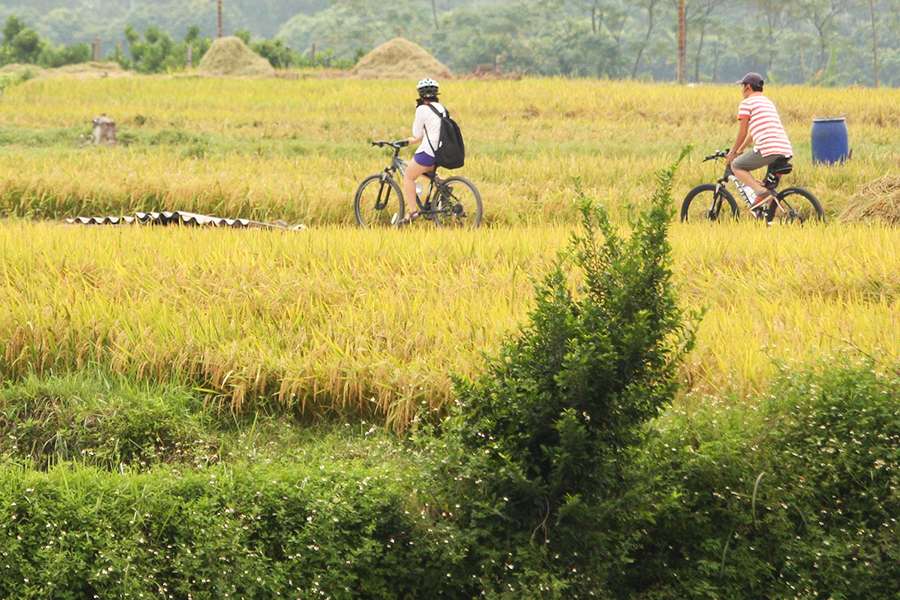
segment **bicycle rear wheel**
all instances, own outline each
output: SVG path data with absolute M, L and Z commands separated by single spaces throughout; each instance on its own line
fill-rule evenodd
M 821 205 L 813 194 L 801 188 L 790 188 L 778 193 L 779 205 L 773 205 L 770 209 L 774 213 L 767 215 L 767 221 L 785 224 L 797 224 L 801 225 L 808 222 L 815 223 L 824 222 L 825 216 Z
M 703 184 L 692 189 L 683 200 L 680 216 L 682 222 L 697 222 L 708 221 L 717 222 L 734 220 L 738 218 L 738 206 L 730 192 L 722 186 L 719 190 L 717 198 L 716 193 L 717 186 L 713 184 Z
M 435 197 L 432 201 L 434 205 L 434 222 L 439 226 L 462 228 L 476 228 L 480 226 L 483 214 L 483 207 L 480 193 L 473 183 L 466 178 L 455 176 L 444 180 L 436 191 Z
M 391 225 L 393 215 L 397 214 L 399 219 L 404 216 L 404 203 L 402 191 L 394 178 L 383 172 L 366 178 L 360 185 L 355 195 L 354 202 L 354 207 L 357 224 L 361 227 L 381 227 Z

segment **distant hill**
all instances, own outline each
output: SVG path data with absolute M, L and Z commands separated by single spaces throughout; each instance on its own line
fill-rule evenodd
M 305 53 L 313 48 L 350 62 L 391 38 L 402 36 L 421 45 L 456 72 L 499 70 L 528 74 L 669 80 L 675 75 L 676 3 L 669 0 L 294 0 L 224 0 L 226 34 L 247 30 L 255 39 L 277 37 L 293 49 Z M 897 0 L 848 1 L 826 0 L 756 0 L 745 2 L 692 0 L 687 3 L 687 80 L 696 82 L 733 81 L 749 70 L 762 72 L 770 82 L 828 85 L 874 84 L 876 75 L 882 85 L 900 86 L 900 11 L 896 10 Z M 99 35 L 108 54 L 129 24 L 141 32 L 153 25 L 180 41 L 191 26 L 199 26 L 203 37 L 216 35 L 216 0 L 0 0 L 0 20 L 15 13 L 53 43 L 85 43 Z M 873 37 L 879 40 L 874 53 Z
M 216 32 L 216 4 L 214 0 L 0 0 L 0 19 L 12 14 L 25 18 L 42 34 L 57 43 L 84 42 L 99 34 L 105 40 L 121 39 L 125 24 L 131 24 L 139 30 L 154 25 L 176 36 L 182 35 L 193 25 L 199 26 L 203 34 L 211 36 Z M 328 0 L 224 0 L 225 24 L 229 32 L 244 29 L 259 37 L 273 37 L 284 23 L 297 14 L 312 14 L 328 6 Z

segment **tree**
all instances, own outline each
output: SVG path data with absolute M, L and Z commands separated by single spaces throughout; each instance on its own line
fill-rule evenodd
M 125 35 L 132 58 L 129 66 L 138 72 L 147 73 L 157 73 L 177 68 L 183 68 L 185 59 L 184 46 L 179 48 L 168 34 L 155 27 L 151 27 L 146 30 L 142 39 L 140 34 L 130 26 L 125 29 Z
M 293 66 L 299 62 L 297 54 L 280 40 L 262 40 L 264 41 L 254 42 L 251 47 L 256 53 L 267 59 L 274 68 L 279 68 L 283 69 Z
M 10 46 L 13 40 L 26 26 L 16 15 L 10 15 L 6 21 L 3 30 L 3 44 L 6 46 Z
M 37 63 L 43 47 L 43 42 L 37 32 L 29 28 L 25 28 L 17 33 L 9 45 L 12 52 L 12 55 L 16 62 L 25 63 Z
M 828 63 L 830 57 L 829 50 L 830 40 L 835 28 L 835 19 L 847 9 L 847 0 L 798 0 L 796 5 L 801 17 L 807 20 L 812 25 L 816 32 L 818 41 L 818 58 L 816 70 L 820 77 Z
M 765 38 L 766 58 L 766 76 L 772 71 L 777 52 L 777 48 L 776 39 L 783 26 L 783 19 L 786 3 L 782 0 L 756 0 L 757 12 L 761 18 L 755 21 L 762 24 L 763 28 L 762 34 Z
M 86 62 L 91 59 L 91 47 L 87 44 L 76 44 L 65 46 L 54 47 L 46 43 L 37 61 L 40 65 L 51 68 L 55 68 L 70 64 L 74 64 Z
M 431 5 L 434 24 L 435 30 L 439 30 L 440 29 L 439 25 L 437 9 L 436 0 L 431 0 Z
M 677 57 L 676 78 L 679 84 L 685 83 L 686 59 L 686 0 L 679 0 L 678 7 L 678 48 Z
M 638 4 L 646 11 L 647 17 L 646 32 L 641 42 L 639 42 L 638 48 L 631 73 L 631 78 L 636 78 L 644 52 L 648 45 L 653 34 L 655 26 L 655 12 L 661 0 L 643 0 Z
M 878 40 L 876 19 L 875 12 L 875 0 L 868 0 L 868 4 L 870 13 L 872 48 L 873 80 L 875 88 L 879 87 L 879 69 L 878 46 Z
M 690 5 L 695 6 L 699 9 L 694 11 L 689 11 L 686 17 L 688 22 L 693 25 L 695 30 L 699 27 L 699 35 L 697 43 L 694 61 L 694 82 L 700 82 L 701 76 L 701 62 L 707 34 L 707 29 L 712 21 L 712 14 L 725 0 L 697 0 Z

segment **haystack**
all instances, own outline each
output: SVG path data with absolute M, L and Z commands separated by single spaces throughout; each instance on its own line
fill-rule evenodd
M 368 79 L 419 79 L 427 77 L 444 78 L 451 76 L 450 70 L 419 45 L 403 38 L 398 37 L 378 46 L 360 60 L 351 72 L 353 76 Z
M 900 225 L 900 176 L 887 175 L 866 185 L 856 194 L 852 197 L 847 206 L 840 216 L 840 220 L 846 222 L 880 222 L 892 225 Z
M 252 77 L 261 78 L 275 76 L 275 70 L 268 61 L 251 50 L 239 37 L 225 37 L 216 40 L 204 56 L 199 65 L 199 74 L 211 76 Z

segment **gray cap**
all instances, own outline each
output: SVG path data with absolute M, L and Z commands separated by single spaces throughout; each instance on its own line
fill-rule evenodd
M 754 72 L 749 72 L 740 80 L 735 83 L 743 85 L 749 85 L 757 87 L 764 85 L 764 80 L 762 76 L 758 73 Z

